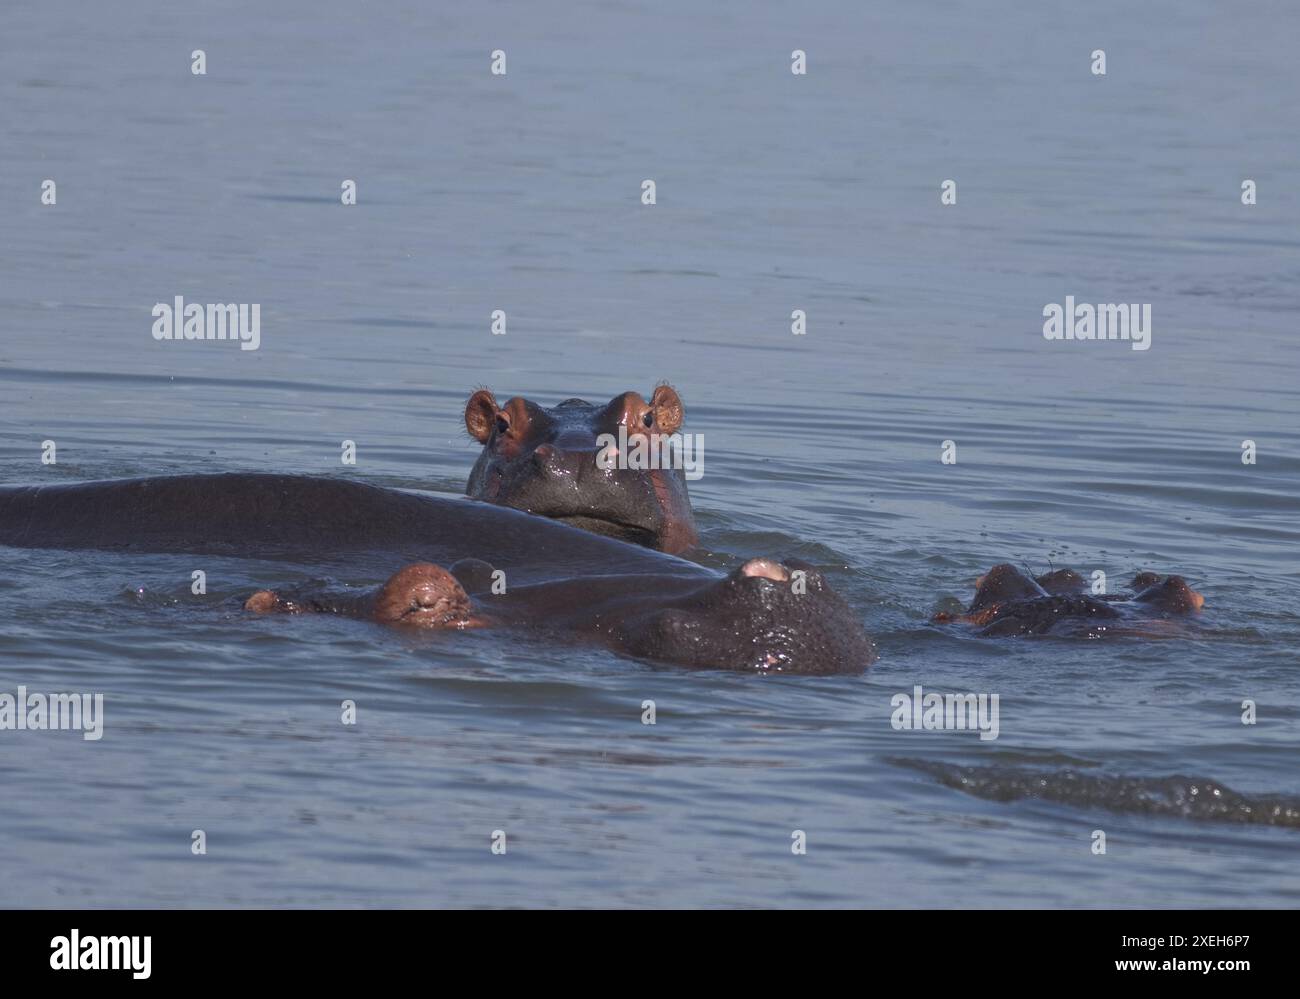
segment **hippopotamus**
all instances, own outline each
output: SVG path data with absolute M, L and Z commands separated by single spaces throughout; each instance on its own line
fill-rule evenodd
M 553 629 L 598 640 L 632 657 L 689 666 L 804 674 L 859 673 L 874 659 L 874 648 L 856 615 L 812 566 L 755 558 L 728 573 L 506 507 L 373 486 L 349 479 L 265 474 L 226 473 L 0 489 L 0 543 L 17 547 L 179 553 L 308 561 L 315 568 L 331 565 L 355 578 L 389 579 L 372 593 L 347 598 L 325 592 L 260 596 L 252 608 L 333 611 L 390 623 L 439 627 L 502 626 Z M 499 570 L 505 574 L 505 594 L 493 593 Z M 438 566 L 451 564 L 460 577 L 452 577 Z M 803 570 L 796 587 L 792 569 Z
M 656 448 L 680 429 L 685 411 L 676 390 L 661 383 L 646 402 L 637 392 L 624 392 L 601 406 L 572 397 L 549 409 L 517 396 L 500 406 L 489 389 L 479 389 L 469 398 L 465 412 L 466 430 L 484 447 L 469 475 L 466 491 L 469 496 L 558 520 L 590 531 L 676 554 L 690 549 L 697 540 L 684 471 L 679 467 L 633 468 L 628 461 L 617 461 L 618 449 L 609 450 L 610 439 L 630 441 L 630 450 L 642 439 L 647 449 Z
M 860 672 L 874 659 L 874 649 L 842 600 L 832 592 L 821 573 L 805 563 L 755 558 L 728 574 L 693 577 L 668 574 L 579 577 L 514 587 L 494 596 L 488 582 L 494 569 L 483 561 L 469 558 L 446 569 L 428 562 L 406 565 L 381 585 L 352 592 L 315 585 L 280 591 L 259 590 L 244 602 L 246 611 L 341 614 L 395 626 L 428 629 L 507 627 L 563 632 L 599 642 L 635 658 L 693 667 L 780 673 L 821 674 Z M 804 584 L 797 593 L 791 585 L 793 567 L 804 570 Z
M 964 614 L 937 613 L 932 620 L 940 622 L 956 620 L 979 627 L 977 634 L 984 637 L 1071 634 L 1095 637 L 1108 633 L 1153 635 L 1161 631 L 1160 623 L 1200 612 L 1205 600 L 1180 576 L 1163 576 L 1147 570 L 1136 574 L 1127 593 L 1099 595 L 1090 594 L 1084 577 L 1069 568 L 1058 569 L 1035 577 L 1010 564 L 998 564 L 976 581 L 976 594 Z

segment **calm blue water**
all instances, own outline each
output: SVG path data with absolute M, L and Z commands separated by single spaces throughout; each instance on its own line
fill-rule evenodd
M 459 492 L 475 454 L 460 417 L 474 386 L 552 403 L 674 383 L 706 445 L 706 476 L 692 488 L 709 562 L 793 554 L 825 565 L 878 641 L 883 658 L 865 677 L 803 680 L 686 672 L 494 632 L 412 637 L 345 620 L 248 620 L 232 598 L 292 574 L 283 563 L 0 549 L 0 691 L 103 691 L 106 736 L 0 731 L 5 906 L 441 906 L 448 905 L 1297 906 L 1300 828 L 1218 820 L 1182 799 L 1208 780 L 1247 797 L 1245 816 L 1264 818 L 1259 798 L 1299 802 L 1300 372 L 1300 156 L 1293 5 L 1176 3 L 1062 5 L 635 3 L 445 5 L 320 3 L 136 4 L 125 10 L 44 1 L 8 9 L 0 39 L 0 481 L 17 484 L 234 468 L 346 475 L 399 486 Z M 926 623 L 941 598 L 968 595 L 979 572 L 1005 560 L 1126 577 L 1139 567 L 1183 573 L 1208 599 L 1199 625 L 1167 640 L 977 641 Z M 262 304 L 261 349 L 152 340 L 150 308 L 174 298 Z M 1043 340 L 1041 311 L 1065 299 L 1152 304 L 1153 347 Z M 895 732 L 889 698 L 920 683 L 929 691 L 999 693 L 1002 734 Z M 1066 772 L 1102 778 L 1056 796 L 1016 792 Z M 958 205 L 940 206 L 939 182 L 957 180 Z M 508 312 L 508 335 L 489 335 L 489 313 Z M 341 440 L 357 441 L 357 467 L 339 464 Z M 359 724 L 339 724 L 342 699 L 358 702 Z M 808 51 L 808 75 L 789 73 L 792 49 Z M 208 572 L 208 596 L 189 594 L 193 569 Z M 791 310 L 807 311 L 808 335 L 790 335 Z M 1107 76 L 1089 73 L 1092 49 L 1106 49 Z M 487 72 L 495 48 L 507 51 L 507 76 Z M 657 205 L 639 204 L 643 179 L 657 180 Z M 642 700 L 657 701 L 658 725 L 640 724 Z M 189 73 L 194 48 L 206 50 L 207 76 Z M 44 439 L 58 443 L 58 465 L 39 463 Z M 207 832 L 207 856 L 190 854 L 192 830 Z M 57 181 L 57 205 L 39 204 L 44 179 Z M 1258 703 L 1258 725 L 1241 724 L 1242 700 Z M 1258 183 L 1258 205 L 1239 202 L 1245 178 Z M 494 829 L 508 833 L 506 856 L 488 850 Z M 957 442 L 958 464 L 938 461 L 943 440 Z M 1241 464 L 1242 440 L 1257 442 L 1258 464 Z M 794 829 L 807 832 L 807 856 L 791 855 Z M 360 203 L 338 203 L 349 177 Z

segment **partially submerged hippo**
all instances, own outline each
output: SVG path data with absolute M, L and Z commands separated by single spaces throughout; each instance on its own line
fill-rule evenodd
M 597 439 L 606 434 L 618 439 L 620 427 L 629 442 L 641 438 L 654 447 L 681 428 L 685 411 L 676 390 L 663 383 L 656 388 L 648 402 L 635 392 L 626 392 L 599 406 L 574 397 L 548 409 L 516 396 L 500 406 L 487 388 L 476 391 L 468 401 L 464 418 L 469 434 L 484 446 L 465 487 L 469 496 L 558 520 L 598 533 L 674 553 L 686 551 L 697 541 L 685 476 L 680 468 L 601 467 L 596 458 L 603 450 Z
M 0 544 L 31 548 L 94 549 L 288 559 L 372 579 L 388 577 L 395 567 L 423 561 L 434 565 L 401 571 L 367 599 L 341 601 L 327 593 L 298 595 L 297 609 L 339 610 L 388 622 L 459 624 L 487 623 L 558 629 L 599 639 L 632 656 L 692 666 L 818 674 L 862 671 L 875 655 L 858 618 L 815 571 L 807 567 L 800 587 L 794 587 L 788 568 L 766 559 L 752 560 L 730 574 L 504 507 L 377 487 L 347 479 L 257 474 L 175 476 L 66 485 L 0 489 Z M 438 566 L 466 561 L 459 569 L 465 580 L 453 589 Z M 492 597 L 489 589 L 494 568 L 506 573 L 506 594 Z
M 596 641 L 634 657 L 692 667 L 779 673 L 822 674 L 861 672 L 874 658 L 874 649 L 851 611 L 811 565 L 789 563 L 805 573 L 798 593 L 791 585 L 791 568 L 768 559 L 752 559 L 726 576 L 632 575 L 580 577 L 509 588 L 501 595 L 491 595 L 490 581 L 493 567 L 473 558 L 446 569 L 430 563 L 416 563 L 399 570 L 382 585 L 354 592 L 315 586 L 278 591 L 260 590 L 246 600 L 245 609 L 257 612 L 342 614 L 397 626 L 430 629 L 459 629 L 498 626 L 564 632 Z
M 977 626 L 981 637 L 1056 634 L 1081 634 L 1092 638 L 1106 633 L 1154 635 L 1162 631 L 1160 623 L 1199 612 L 1205 600 L 1179 576 L 1164 577 L 1152 572 L 1139 572 L 1133 579 L 1130 592 L 1112 595 L 1091 595 L 1084 577 L 1069 569 L 1060 569 L 1035 577 L 1010 564 L 998 564 L 977 580 L 975 597 L 963 614 L 938 613 L 934 621 L 959 621 Z

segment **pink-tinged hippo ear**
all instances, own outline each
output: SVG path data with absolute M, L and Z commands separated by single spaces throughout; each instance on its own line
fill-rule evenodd
M 740 574 L 747 577 L 762 577 L 778 582 L 786 582 L 790 580 L 790 573 L 784 565 L 768 558 L 753 558 L 739 568 Z
M 676 391 L 669 384 L 661 384 L 654 390 L 650 403 L 655 415 L 655 422 L 660 432 L 667 434 L 674 434 L 684 422 L 684 407 Z
M 260 613 L 267 613 L 275 610 L 278 602 L 278 597 L 275 592 L 268 590 L 259 590 L 246 600 L 244 606 L 244 610 Z
M 486 443 L 490 437 L 499 409 L 495 399 L 488 389 L 479 389 L 470 398 L 466 406 L 465 417 L 466 428 L 471 436 L 481 443 Z

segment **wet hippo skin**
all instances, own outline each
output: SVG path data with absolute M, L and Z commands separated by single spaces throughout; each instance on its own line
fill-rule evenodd
M 554 628 L 600 640 L 631 656 L 692 666 L 808 673 L 856 672 L 866 668 L 875 654 L 859 620 L 815 570 L 805 569 L 806 592 L 796 593 L 785 565 L 757 558 L 729 575 L 671 556 L 500 506 L 381 488 L 346 479 L 233 473 L 0 489 L 0 544 L 29 548 L 90 549 L 288 559 L 317 566 L 344 566 L 349 574 L 385 578 L 397 566 L 418 562 L 446 565 L 468 560 L 461 571 L 481 613 L 504 625 Z M 328 595 L 300 595 L 298 610 L 330 610 L 389 621 L 406 593 L 393 590 L 392 600 L 331 604 Z M 485 597 L 495 567 L 507 573 L 507 595 Z M 437 602 L 438 580 L 409 580 L 430 587 L 425 595 Z M 413 591 L 408 605 L 425 599 Z
M 598 533 L 678 554 L 692 547 L 697 540 L 685 477 L 679 468 L 600 467 L 598 438 L 606 434 L 618 439 L 621 427 L 631 447 L 638 438 L 653 446 L 680 430 L 685 410 L 674 388 L 661 383 L 647 401 L 636 392 L 626 392 L 599 406 L 580 399 L 568 399 L 549 409 L 517 396 L 500 405 L 488 389 L 477 390 L 468 401 L 464 419 L 468 433 L 484 447 L 470 474 L 465 491 L 469 496 L 558 520 Z
M 573 569 L 609 566 L 611 571 L 699 571 L 694 564 L 511 509 L 465 499 L 377 487 L 353 479 L 253 473 L 153 477 L 59 485 L 0 488 L 0 544 L 31 548 L 98 549 L 288 559 L 326 567 L 348 567 L 380 579 L 408 561 L 450 563 L 467 556 L 482 557 L 525 577 L 535 573 L 546 579 Z
M 633 657 L 691 667 L 775 673 L 824 674 L 861 672 L 874 658 L 874 649 L 853 613 L 812 566 L 794 565 L 804 571 L 802 593 L 792 590 L 791 568 L 769 559 L 752 559 L 729 574 L 695 578 L 654 574 L 585 576 L 509 588 L 503 594 L 491 595 L 479 559 L 457 564 L 450 571 L 429 563 L 407 565 L 379 587 L 345 593 L 316 585 L 279 591 L 259 590 L 246 600 L 245 609 L 256 612 L 344 614 L 394 626 L 433 629 L 511 627 L 564 633 L 603 644 Z
M 1092 637 L 1107 633 L 1153 636 L 1172 633 L 1164 624 L 1200 612 L 1205 600 L 1179 576 L 1161 576 L 1152 572 L 1137 573 L 1128 592 L 1110 595 L 1091 595 L 1082 576 L 1070 569 L 1060 569 L 1035 577 L 1010 564 L 999 564 L 977 580 L 975 596 L 963 615 L 936 614 L 935 621 L 959 621 L 977 626 L 982 637 L 1076 634 Z

